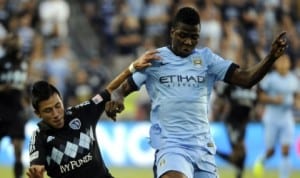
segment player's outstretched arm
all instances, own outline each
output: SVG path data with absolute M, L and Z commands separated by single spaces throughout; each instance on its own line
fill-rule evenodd
M 151 61 L 160 59 L 159 58 L 159 56 L 155 55 L 159 52 L 156 50 L 151 50 L 146 52 L 133 62 L 130 65 L 130 66 L 123 71 L 116 77 L 110 82 L 106 88 L 110 93 L 121 85 L 131 74 L 137 70 L 140 70 L 145 68 L 151 66 Z
M 238 85 L 242 87 L 250 88 L 261 80 L 265 75 L 271 68 L 273 64 L 278 58 L 284 54 L 287 47 L 288 47 L 287 40 L 286 32 L 281 32 L 273 42 L 271 48 L 268 55 L 261 61 L 255 65 L 246 69 L 237 68 L 233 73 L 229 79 L 230 84 Z
M 44 176 L 45 169 L 44 165 L 32 165 L 28 170 L 26 173 L 29 178 L 43 178 Z
M 111 93 L 111 101 L 107 102 L 105 107 L 106 115 L 115 121 L 116 119 L 116 115 L 124 110 L 124 106 L 123 101 L 125 96 L 134 91 L 136 90 L 131 87 L 131 86 L 126 79 L 136 70 L 144 69 L 145 68 L 151 66 L 151 61 L 160 59 L 160 57 L 156 55 L 159 52 L 156 50 L 152 50 L 145 53 L 141 56 L 135 61 L 126 69 L 121 73 L 108 85 L 106 89 Z

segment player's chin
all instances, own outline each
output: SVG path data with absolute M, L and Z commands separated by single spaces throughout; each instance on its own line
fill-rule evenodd
M 182 51 L 181 49 L 180 55 L 183 56 L 187 56 L 191 54 L 192 52 L 192 50 L 188 49 L 183 49 Z
M 64 125 L 64 121 L 65 120 L 61 119 L 60 120 L 53 123 L 52 126 L 53 127 L 57 129 L 59 129 L 63 127 Z

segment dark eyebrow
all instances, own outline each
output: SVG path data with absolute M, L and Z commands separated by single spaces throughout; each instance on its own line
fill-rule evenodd
M 45 108 L 41 111 L 44 112 L 47 110 L 52 108 L 53 107 L 49 107 Z M 54 107 L 58 105 L 59 104 L 61 104 L 59 101 L 58 102 L 54 104 Z

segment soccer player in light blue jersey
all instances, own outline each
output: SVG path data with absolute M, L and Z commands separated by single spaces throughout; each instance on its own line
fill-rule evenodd
M 151 100 L 151 113 L 150 144 L 156 151 L 155 155 L 154 170 L 155 178 L 214 178 L 218 177 L 214 156 L 216 149 L 211 133 L 208 119 L 209 101 L 213 86 L 216 81 L 221 81 L 249 88 L 261 80 L 278 57 L 282 55 L 287 47 L 287 43 L 285 33 L 280 34 L 273 43 L 270 52 L 265 59 L 248 69 L 242 69 L 236 64 L 217 55 L 207 48 L 200 49 L 196 49 L 200 36 L 200 18 L 197 10 L 191 7 L 182 7 L 177 12 L 172 22 L 172 27 L 170 32 L 171 40 L 170 46 L 162 47 L 158 49 L 161 61 L 152 62 L 152 66 L 144 70 L 135 73 L 117 89 L 113 92 L 112 101 L 106 104 L 106 112 L 109 117 L 115 118 L 117 113 L 123 105 L 123 99 L 130 93 L 137 90 L 143 85 L 145 85 Z
M 299 82 L 297 76 L 290 71 L 291 63 L 290 59 L 288 55 L 284 55 L 276 61 L 274 66 L 275 70 L 266 75 L 266 77 L 260 82 L 260 86 L 261 90 L 259 94 L 259 101 L 265 104 L 265 109 L 263 117 L 263 122 L 264 126 L 266 151 L 260 158 L 258 158 L 254 166 L 254 175 L 257 177 L 263 177 L 263 163 L 274 154 L 276 143 L 280 144 L 281 148 L 281 153 L 282 157 L 279 172 L 281 178 L 289 178 L 290 166 L 289 154 L 290 146 L 293 143 L 295 124 L 293 113 L 294 98 L 296 94 L 299 90 Z

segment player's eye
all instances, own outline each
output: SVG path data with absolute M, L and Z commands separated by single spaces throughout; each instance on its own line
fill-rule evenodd
M 59 103 L 58 102 L 55 106 L 55 108 L 59 109 L 60 107 L 61 109 L 61 104 Z
M 52 109 L 51 108 L 47 108 L 42 111 L 45 113 L 51 113 Z
M 192 34 L 191 39 L 196 40 L 198 40 L 199 36 L 200 35 L 193 35 Z
M 189 36 L 185 33 L 180 33 L 177 35 L 181 38 L 187 38 Z

